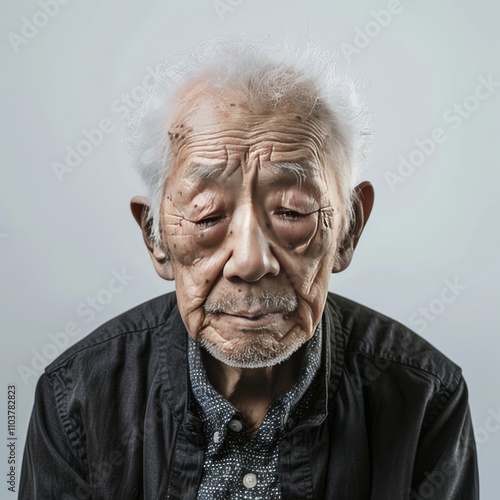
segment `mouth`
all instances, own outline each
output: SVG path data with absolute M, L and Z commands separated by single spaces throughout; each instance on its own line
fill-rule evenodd
M 204 305 L 204 313 L 210 317 L 210 321 L 215 326 L 222 328 L 228 328 L 241 331 L 248 330 L 254 331 L 259 330 L 281 329 L 284 323 L 288 323 L 289 317 L 298 307 L 298 303 L 296 297 L 281 290 L 265 290 L 259 294 L 255 293 L 245 297 L 231 297 L 209 298 Z
M 222 311 L 218 314 L 224 315 L 251 320 L 258 320 L 265 316 L 273 314 L 285 314 L 285 311 L 269 310 L 246 311 L 242 310 L 243 311 Z
M 244 311 L 220 312 L 215 315 L 216 322 L 222 322 L 226 325 L 245 330 L 246 329 L 257 329 L 270 328 L 274 325 L 283 320 L 288 312 L 282 311 L 260 311 L 256 312 Z

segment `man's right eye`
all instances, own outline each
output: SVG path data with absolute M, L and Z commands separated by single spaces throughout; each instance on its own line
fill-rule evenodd
M 203 229 L 212 227 L 216 225 L 224 219 L 225 217 L 221 215 L 211 215 L 200 220 L 195 222 L 195 223 L 198 227 Z

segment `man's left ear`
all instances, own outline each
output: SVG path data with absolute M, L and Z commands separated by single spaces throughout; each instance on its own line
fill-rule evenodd
M 348 231 L 345 235 L 343 240 L 337 251 L 332 272 L 337 273 L 346 269 L 349 265 L 352 259 L 353 254 L 366 223 L 370 215 L 374 201 L 374 190 L 372 185 L 369 181 L 364 181 L 354 188 L 356 194 L 353 207 L 353 217 Z

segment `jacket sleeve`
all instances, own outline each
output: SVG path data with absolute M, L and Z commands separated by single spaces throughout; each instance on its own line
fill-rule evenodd
M 48 375 L 44 373 L 37 384 L 34 406 L 29 425 L 23 460 L 20 480 L 19 495 L 19 500 L 35 500 L 60 499 L 65 500 L 88 499 L 92 498 L 89 483 L 85 480 L 88 468 L 79 455 L 77 438 L 72 425 L 62 409 L 65 396 L 62 386 L 53 375 L 50 379 Z
M 476 448 L 474 438 L 468 401 L 467 387 L 461 376 L 457 388 L 451 395 L 446 391 L 438 396 L 428 427 L 423 429 L 419 444 L 414 472 L 413 488 L 410 496 L 411 500 L 433 499 L 438 500 L 479 500 L 479 487 Z

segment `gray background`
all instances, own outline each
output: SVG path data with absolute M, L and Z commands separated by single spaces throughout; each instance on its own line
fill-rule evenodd
M 2 112 L 0 190 L 0 242 L 2 339 L 0 436 L 5 436 L 7 384 L 17 385 L 18 471 L 37 378 L 44 364 L 112 316 L 173 287 L 156 276 L 128 207 L 130 196 L 144 193 L 121 143 L 124 94 L 139 97 L 143 80 L 161 57 L 188 52 L 196 42 L 218 34 L 243 32 L 286 33 L 292 40 L 304 35 L 341 54 L 351 45 L 351 68 L 369 78 L 365 96 L 374 115 L 372 122 L 376 143 L 363 177 L 372 181 L 376 190 L 376 205 L 350 269 L 331 278 L 331 289 L 391 316 L 415 329 L 462 367 L 469 387 L 471 408 L 478 444 L 483 499 L 496 499 L 500 456 L 500 375 L 498 325 L 498 214 L 500 86 L 480 101 L 472 97 L 482 77 L 500 83 L 498 5 L 492 1 L 445 0 L 339 1 L 187 0 L 172 2 L 113 0 L 105 2 L 68 0 L 43 18 L 42 0 L 4 4 L 2 23 Z M 83 131 L 97 128 L 103 119 L 108 128 L 100 144 L 92 146 L 80 163 L 68 172 L 56 175 L 53 162 L 65 163 L 67 147 L 74 148 L 85 138 Z M 386 172 L 397 173 L 401 157 L 420 163 L 391 189 Z M 429 139 L 438 127 L 447 138 L 422 158 L 415 141 Z M 124 275 L 121 291 L 108 291 L 114 272 Z M 395 12 L 384 26 L 374 13 L 390 8 Z M 7 472 L 6 448 L 1 445 L 0 472 Z M 459 121 L 454 106 L 464 104 L 470 110 Z M 1 485 L 0 498 L 14 497 Z M 41 26 L 30 29 L 24 18 Z M 369 33 L 362 48 L 361 32 Z M 444 288 L 449 304 L 440 299 Z M 428 308 L 427 320 L 419 308 Z M 95 297 L 95 310 L 88 304 Z

